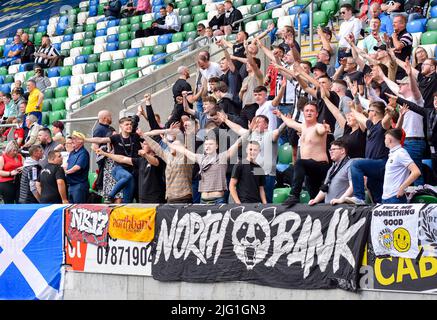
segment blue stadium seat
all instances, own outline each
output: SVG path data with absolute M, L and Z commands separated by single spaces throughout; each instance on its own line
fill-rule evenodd
M 301 9 L 304 6 L 302 5 L 294 5 L 294 6 L 289 8 L 288 13 L 290 15 L 294 15 L 298 13 Z
M 92 17 L 97 16 L 98 12 L 98 10 L 97 6 L 90 6 L 89 11 L 89 16 Z
M 114 51 L 118 50 L 118 42 L 113 42 L 111 43 L 107 43 L 106 47 L 106 51 Z
M 118 34 L 112 34 L 108 36 L 107 37 L 107 43 L 119 42 L 118 41 Z
M 407 23 L 406 30 L 407 28 L 407 32 L 411 33 L 424 32 L 426 31 L 426 29 L 421 20 L 412 20 L 411 22 Z
M 126 53 L 126 58 L 128 58 L 137 57 L 139 54 L 139 48 L 135 48 L 131 49 L 128 49 Z
M 98 37 L 101 36 L 105 36 L 107 31 L 106 32 L 106 28 L 104 29 L 100 29 L 96 31 L 96 35 L 94 36 Z
M 107 28 L 114 27 L 114 26 L 118 26 L 120 22 L 120 19 L 116 19 L 108 21 L 107 26 Z
M 160 5 L 156 5 L 158 6 L 153 6 L 152 8 L 152 12 L 156 14 L 157 12 L 159 15 L 159 11 L 162 6 Z
M 271 1 L 266 4 L 264 9 L 266 10 L 271 8 L 279 4 L 275 1 Z
M 63 40 L 63 42 L 73 41 L 74 35 L 72 34 L 67 34 L 69 35 L 64 35 Z
M 28 63 L 26 63 L 20 64 L 19 68 L 19 72 L 23 72 L 27 71 L 26 67 L 29 65 L 32 65 L 32 67 L 34 63 L 32 62 Z
M 87 63 L 88 55 L 79 55 L 81 56 L 77 56 L 75 59 L 75 63 L 73 64 L 78 64 Z
M 433 18 L 437 18 L 437 5 L 435 6 L 433 6 L 430 10 L 430 17 Z
M 94 91 L 95 91 L 96 85 L 96 83 L 91 83 L 84 85 L 82 88 L 82 95 L 85 95 L 90 93 Z
M 53 46 L 57 51 L 61 51 L 61 43 L 57 43 L 53 44 Z
M 38 25 L 37 32 L 45 33 L 47 30 L 47 26 L 45 25 L 40 25 L 39 27 Z
M 4 93 L 10 93 L 11 91 L 11 83 L 6 83 L 8 84 L 4 84 L 0 85 L 0 91 Z
M 160 18 L 159 10 L 158 12 L 153 12 L 152 10 L 152 13 L 154 13 L 154 20 L 158 19 L 159 18 Z
M 164 5 L 164 1 L 162 0 L 153 0 L 152 2 L 152 6 L 162 6 Z
M 12 47 L 12 45 L 10 44 L 5 44 L 3 49 L 3 53 L 4 57 L 8 57 L 7 56 L 9 52 Z
M 14 39 L 13 37 L 9 37 L 6 39 L 6 43 L 4 44 L 8 45 L 11 45 L 13 43 Z
M 151 59 L 152 62 L 154 62 L 160 58 L 166 55 L 166 53 L 158 53 L 160 54 L 153 55 Z M 166 63 L 165 59 L 163 59 L 155 63 L 157 65 L 165 64 Z
M 99 0 L 90 0 L 89 5 L 92 6 L 98 6 L 99 2 Z
M 48 21 L 49 20 L 40 20 L 39 25 L 40 26 L 47 26 L 49 24 Z
M 54 77 L 59 77 L 60 71 L 60 67 L 52 67 L 47 70 L 47 75 L 49 78 Z
M 71 80 L 71 76 L 63 76 L 58 79 L 58 83 L 57 86 L 60 87 L 66 86 L 70 86 Z
M 122 5 L 126 5 L 128 1 L 129 0 L 120 0 L 120 1 Z
M 309 17 L 308 13 L 305 13 L 305 12 L 300 15 L 301 19 L 301 32 L 302 32 L 309 27 Z M 295 19 L 294 22 L 294 26 L 297 31 L 298 28 L 298 19 Z
M 5 77 L 2 75 L 0 77 L 0 85 L 3 84 L 4 84 Z
M 65 23 L 58 23 L 58 25 L 56 27 L 56 35 L 59 35 L 57 36 L 63 35 L 67 26 Z
M 166 34 L 158 36 L 157 44 L 160 45 L 165 45 L 170 43 L 172 42 L 171 38 L 172 39 L 173 34 Z

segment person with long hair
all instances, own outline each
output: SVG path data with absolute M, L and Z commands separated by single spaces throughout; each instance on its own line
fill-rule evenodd
M 23 167 L 23 158 L 19 152 L 19 147 L 16 141 L 10 141 L 6 146 L 4 151 L 0 158 L 0 197 L 1 195 L 5 204 L 13 204 L 15 201 L 18 194 L 19 179 L 16 178 L 20 174 Z

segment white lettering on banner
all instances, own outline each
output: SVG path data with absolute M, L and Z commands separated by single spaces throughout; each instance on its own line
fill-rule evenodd
M 175 259 L 183 258 L 185 261 L 191 252 L 198 258 L 197 263 L 205 264 L 212 255 L 213 246 L 217 243 L 214 259 L 215 264 L 222 250 L 227 226 L 230 218 L 236 211 L 241 213 L 233 220 L 232 241 L 234 251 L 238 259 L 243 262 L 248 270 L 252 270 L 256 265 L 263 262 L 269 252 L 269 248 L 272 244 L 271 255 L 264 264 L 268 267 L 274 267 L 281 256 L 287 255 L 287 266 L 298 262 L 304 270 L 304 279 L 308 276 L 317 255 L 317 264 L 323 273 L 331 260 L 334 273 L 339 270 L 340 258 L 343 257 L 351 266 L 355 268 L 356 262 L 348 243 L 359 230 L 364 226 L 366 221 L 365 216 L 350 226 L 349 216 L 355 212 L 342 208 L 335 210 L 329 223 L 325 239 L 322 230 L 322 225 L 319 219 L 314 220 L 308 215 L 301 226 L 302 219 L 300 215 L 291 211 L 284 212 L 276 217 L 276 207 L 266 208 L 260 212 L 250 211 L 244 212 L 244 207 L 237 207 L 222 213 L 213 214 L 209 210 L 206 216 L 202 217 L 194 212 L 187 213 L 180 220 L 178 211 L 174 214 L 169 232 L 166 220 L 162 220 L 157 247 L 157 251 L 154 264 L 158 264 L 162 251 L 167 262 L 172 254 Z M 273 219 L 269 222 L 263 214 L 269 210 L 273 210 Z M 301 227 L 296 243 L 294 243 L 293 234 Z M 277 226 L 275 235 L 271 237 L 271 228 Z
M 34 264 L 23 251 L 28 244 L 34 237 L 50 217 L 54 211 L 65 206 L 66 205 L 51 205 L 37 210 L 33 216 L 29 220 L 13 239 L 0 223 L 0 246 L 3 250 L 0 254 L 0 277 L 13 262 L 23 276 L 35 294 L 38 299 L 54 299 L 59 295 L 58 291 L 51 287 Z
M 92 211 L 82 208 L 74 208 L 70 210 L 72 215 L 70 227 L 82 232 L 86 232 L 90 234 L 93 234 L 100 237 L 103 233 L 103 231 L 107 224 L 109 218 L 107 212 L 97 211 Z

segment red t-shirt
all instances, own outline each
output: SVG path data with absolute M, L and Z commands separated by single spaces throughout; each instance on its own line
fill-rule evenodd
M 22 138 L 23 139 L 21 144 L 20 147 L 23 144 L 24 140 L 24 135 L 25 133 L 23 128 L 16 128 L 14 132 L 14 140 L 16 141 L 20 138 Z M 9 133 L 12 128 L 8 128 L 3 134 L 3 136 L 7 138 L 7 137 Z

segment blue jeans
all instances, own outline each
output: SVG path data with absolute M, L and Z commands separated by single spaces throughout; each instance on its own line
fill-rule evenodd
M 409 154 L 412 159 L 421 171 L 422 172 L 423 171 L 422 162 L 426 149 L 426 144 L 425 140 L 411 140 L 405 139 L 404 146 L 404 148 Z M 424 185 L 424 179 L 422 174 L 419 178 L 414 181 L 414 186 Z
M 275 185 L 275 178 L 277 177 L 270 175 L 266 175 L 265 178 L 265 186 L 264 186 L 266 197 L 267 203 L 272 203 L 273 197 L 273 193 Z
M 203 113 L 204 109 L 203 108 L 203 103 L 202 99 L 198 99 L 200 100 L 197 100 L 197 110 L 199 113 Z
M 368 177 L 367 178 L 367 186 L 371 194 L 372 198 L 375 203 L 381 203 L 382 198 L 384 177 L 385 170 L 385 166 L 387 159 L 381 159 L 377 160 L 369 159 L 355 159 L 351 164 L 351 172 L 353 187 L 354 196 L 364 201 L 365 199 L 364 180 L 364 176 Z
M 70 203 L 79 204 L 87 203 L 88 199 L 89 186 L 88 182 L 83 182 L 85 183 L 74 184 L 70 184 L 68 187 L 68 198 Z
M 405 195 L 399 198 L 398 198 L 395 196 L 392 197 L 387 199 L 383 199 L 382 202 L 384 204 L 400 204 L 407 203 L 407 199 Z
M 112 175 L 116 181 L 116 183 L 109 195 L 109 197 L 114 198 L 117 193 L 123 190 L 123 203 L 129 203 L 132 201 L 135 184 L 134 186 L 134 179 L 131 173 L 126 170 L 120 165 L 116 165 L 112 171 Z
M 220 198 L 216 198 L 213 200 L 207 200 L 201 199 L 200 202 L 202 204 L 226 204 L 226 202 L 225 197 L 218 197 Z
M 199 184 L 199 179 L 197 178 L 193 178 L 192 183 L 193 201 L 193 203 L 200 203 L 201 199 L 201 194 L 198 190 Z

